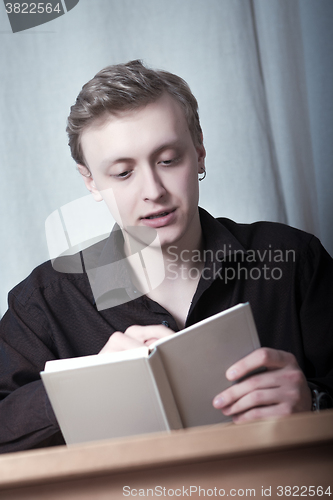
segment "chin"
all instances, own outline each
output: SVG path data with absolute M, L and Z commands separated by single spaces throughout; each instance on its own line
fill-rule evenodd
M 177 246 L 182 239 L 183 234 L 173 234 L 168 237 L 164 237 L 160 235 L 160 244 L 162 249 L 166 249 L 171 246 Z

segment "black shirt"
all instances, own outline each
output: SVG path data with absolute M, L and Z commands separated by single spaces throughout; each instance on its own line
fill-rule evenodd
M 173 331 L 178 330 L 175 320 L 166 309 L 144 295 L 135 298 L 136 291 L 123 268 L 114 279 L 114 286 L 100 294 L 93 293 L 89 278 L 90 271 L 99 263 L 109 264 L 121 257 L 112 236 L 73 258 L 67 258 L 64 272 L 60 272 L 61 264 L 47 262 L 36 268 L 28 278 L 14 288 L 9 295 L 9 308 L 0 323 L 0 453 L 65 443 L 39 376 L 47 360 L 97 354 L 114 331 L 124 331 L 131 325 L 168 324 Z M 261 345 L 292 352 L 309 381 L 333 394 L 333 307 L 333 261 L 314 236 L 281 224 L 262 222 L 251 224 L 238 224 L 226 218 L 216 219 L 200 208 L 205 252 L 205 266 L 185 322 L 188 326 L 227 308 L 242 302 L 250 301 Z M 170 265 L 176 257 L 170 252 Z M 122 300 L 114 302 L 115 295 Z

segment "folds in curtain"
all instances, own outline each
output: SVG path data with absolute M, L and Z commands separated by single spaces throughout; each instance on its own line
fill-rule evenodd
M 250 0 L 254 30 L 258 55 L 258 64 L 261 73 L 267 117 L 266 140 L 270 143 L 272 164 L 276 181 L 276 188 L 281 210 L 285 215 L 285 222 L 291 225 L 319 235 L 319 222 L 316 183 L 312 150 L 309 113 L 300 14 L 298 1 L 264 0 Z

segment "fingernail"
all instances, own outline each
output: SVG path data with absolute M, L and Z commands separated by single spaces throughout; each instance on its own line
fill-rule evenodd
M 237 378 L 237 371 L 233 369 L 226 371 L 226 375 L 229 380 L 233 380 Z
M 223 406 L 225 401 L 224 402 L 224 398 L 222 396 L 218 396 L 216 397 L 215 397 L 213 401 L 213 405 L 215 408 L 219 408 Z

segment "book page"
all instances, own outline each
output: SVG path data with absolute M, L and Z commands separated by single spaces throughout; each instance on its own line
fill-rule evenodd
M 232 384 L 225 378 L 225 372 L 232 364 L 261 346 L 260 344 L 249 304 L 241 304 L 196 324 L 172 336 L 155 343 L 155 347 L 160 354 L 179 412 L 184 427 L 212 424 L 231 420 L 212 406 L 212 401 L 215 396 Z
M 81 357 L 53 360 L 46 362 L 44 372 L 51 372 L 81 368 L 111 363 L 114 362 L 118 362 L 146 357 L 148 357 L 149 353 L 149 348 L 144 346 L 138 348 L 111 353 L 106 353 Z

